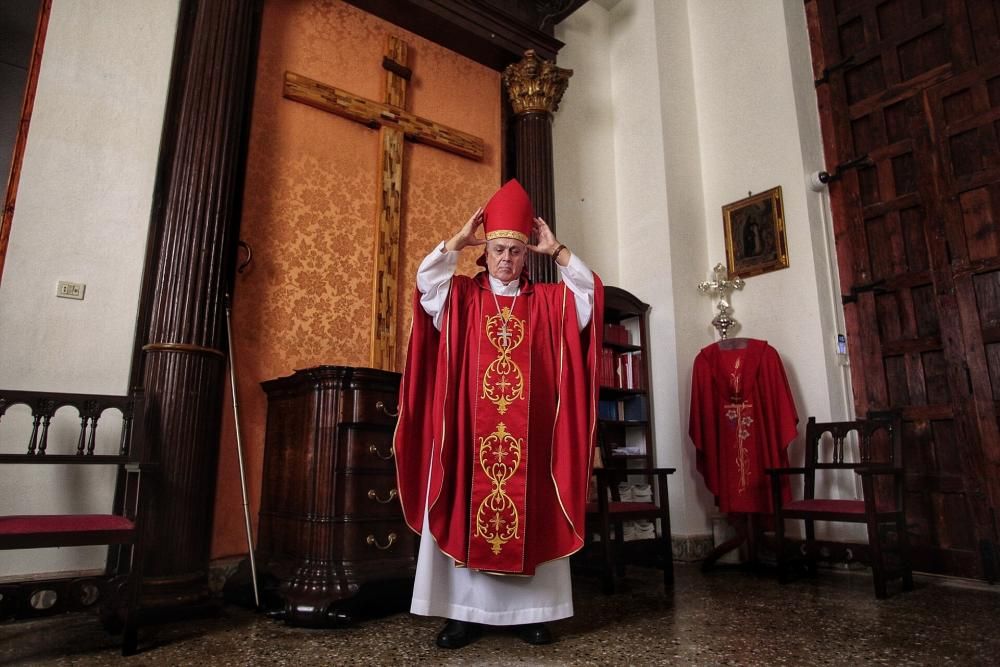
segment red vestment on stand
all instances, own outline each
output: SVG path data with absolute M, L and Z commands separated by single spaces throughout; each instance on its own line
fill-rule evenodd
M 442 551 L 461 565 L 488 572 L 531 575 L 539 564 L 572 554 L 582 546 L 585 508 L 595 436 L 597 395 L 597 361 L 602 329 L 603 288 L 596 274 L 593 315 L 587 327 L 580 332 L 573 293 L 563 284 L 533 284 L 523 277 L 517 299 L 493 295 L 485 271 L 472 278 L 453 275 L 440 333 L 421 306 L 419 292 L 414 294 L 413 324 L 400 394 L 400 412 L 394 443 L 399 494 L 408 527 L 420 534 L 426 510 L 430 531 Z
M 765 341 L 748 339 L 745 348 L 723 349 L 716 343 L 703 348 L 695 359 L 693 371 L 689 434 L 697 450 L 697 467 L 722 512 L 773 513 L 770 484 L 765 468 L 788 467 L 786 448 L 796 436 L 798 417 L 785 373 L 778 352 Z M 786 480 L 783 491 L 787 499 L 789 492 Z

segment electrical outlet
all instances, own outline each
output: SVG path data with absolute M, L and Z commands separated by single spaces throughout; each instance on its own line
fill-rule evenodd
M 65 281 L 58 281 L 57 286 L 57 291 L 56 296 L 62 298 L 74 299 L 83 301 L 86 285 L 82 283 L 76 283 Z

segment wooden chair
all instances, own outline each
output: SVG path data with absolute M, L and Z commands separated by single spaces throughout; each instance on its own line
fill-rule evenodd
M 796 468 L 769 469 L 775 510 L 775 534 L 780 579 L 786 581 L 790 560 L 784 533 L 784 522 L 788 519 L 799 519 L 805 522 L 805 553 L 810 574 L 815 574 L 818 553 L 814 523 L 820 521 L 866 524 L 876 598 L 887 597 L 887 580 L 901 577 L 903 590 L 912 590 L 913 582 L 905 515 L 905 476 L 903 464 L 901 427 L 898 415 L 874 412 L 868 420 L 820 423 L 809 417 L 805 439 L 805 466 Z M 861 477 L 863 499 L 858 500 L 817 497 L 817 474 L 825 470 L 851 470 Z M 782 477 L 801 474 L 804 480 L 803 498 L 784 503 L 782 499 Z M 850 461 L 845 452 L 850 432 L 857 433 L 859 461 Z M 883 533 L 885 528 L 895 528 L 895 549 L 891 549 Z
M 598 530 L 600 537 L 600 545 L 592 544 L 599 554 L 603 593 L 614 594 L 616 576 L 624 576 L 628 551 L 625 538 L 625 523 L 646 520 L 656 523 L 659 518 L 659 533 L 655 538 L 657 562 L 662 565 L 665 587 L 673 584 L 673 559 L 669 507 L 668 476 L 675 472 L 675 468 L 642 467 L 628 467 L 615 465 L 614 459 L 607 447 L 605 438 L 601 437 L 599 443 L 602 463 L 593 470 L 596 478 L 596 501 L 588 503 L 587 510 L 590 526 L 587 531 Z M 651 502 L 623 501 L 620 496 L 618 483 L 639 476 L 649 481 L 656 493 Z
M 122 655 L 131 655 L 137 648 L 137 611 L 143 559 L 143 525 L 148 485 L 142 477 L 151 467 L 145 447 L 144 401 L 141 390 L 129 396 L 117 396 L 0 390 L 0 420 L 14 405 L 23 404 L 31 408 L 32 422 L 25 425 L 25 433 L 30 428 L 26 453 L 12 454 L 8 443 L 0 443 L 0 466 L 39 466 L 113 465 L 119 469 L 119 488 L 113 512 L 105 514 L 0 515 L 0 549 L 25 549 L 91 545 L 109 545 L 108 572 L 110 592 L 102 602 L 102 620 L 109 629 L 123 631 Z M 78 410 L 80 422 L 79 432 L 71 452 L 58 451 L 58 445 L 50 446 L 50 424 L 58 409 L 69 406 Z M 115 454 L 96 454 L 98 422 L 105 423 L 115 411 L 121 413 L 122 425 L 120 443 Z

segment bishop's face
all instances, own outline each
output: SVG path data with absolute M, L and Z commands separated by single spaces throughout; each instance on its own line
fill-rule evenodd
M 518 240 L 505 238 L 488 240 L 487 245 L 487 267 L 490 275 L 506 284 L 519 278 L 526 260 L 527 252 L 526 244 Z

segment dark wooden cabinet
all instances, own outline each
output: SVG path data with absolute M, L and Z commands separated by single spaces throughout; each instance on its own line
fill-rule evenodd
M 262 569 L 278 579 L 287 623 L 319 627 L 351 619 L 350 602 L 365 585 L 405 580 L 411 581 L 415 570 L 418 537 L 404 524 L 396 486 L 392 441 L 396 418 L 400 374 L 365 368 L 320 366 L 261 383 L 268 397 L 268 406 L 258 547 L 257 553 Z

